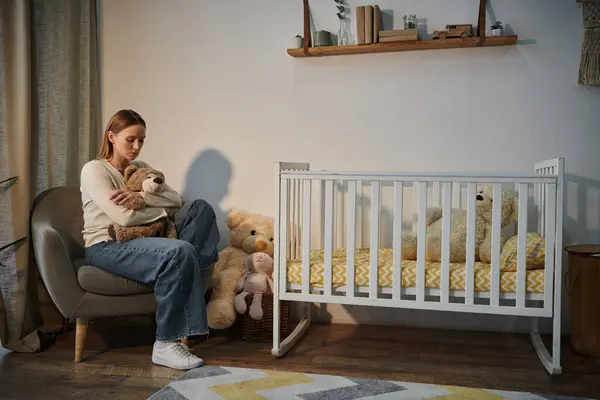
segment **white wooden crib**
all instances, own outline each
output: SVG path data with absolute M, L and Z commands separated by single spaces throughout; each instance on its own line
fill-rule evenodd
M 526 175 L 497 174 L 489 175 L 422 173 L 366 172 L 311 170 L 309 164 L 277 162 L 275 166 L 275 219 L 273 356 L 280 357 L 287 353 L 301 337 L 310 324 L 310 303 L 328 303 L 532 317 L 531 340 L 543 365 L 550 374 L 561 374 L 560 352 L 561 316 L 562 244 L 564 159 L 557 158 L 534 164 L 534 174 Z M 493 198 L 500 198 L 501 190 L 509 187 L 518 197 L 519 210 L 516 231 L 504 234 L 508 238 L 517 234 L 517 271 L 501 271 L 500 266 L 500 201 L 492 202 L 492 260 L 490 265 L 474 261 L 476 184 L 481 182 L 493 185 Z M 454 207 L 467 209 L 467 261 L 461 265 L 450 265 L 449 260 L 450 215 L 447 211 Z M 428 263 L 425 259 L 426 211 L 429 206 L 442 206 L 442 263 Z M 304 302 L 304 315 L 295 330 L 286 338 L 280 338 L 279 300 Z M 525 269 L 528 258 L 527 235 L 518 233 L 535 232 L 546 242 L 541 268 Z M 417 235 L 417 260 L 401 260 L 402 232 L 407 230 L 407 221 L 412 223 L 411 231 Z M 552 318 L 552 353 L 547 350 L 537 330 L 539 318 Z

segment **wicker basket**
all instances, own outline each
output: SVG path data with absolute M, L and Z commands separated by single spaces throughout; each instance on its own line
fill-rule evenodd
M 242 315 L 238 319 L 241 331 L 242 340 L 253 341 L 261 341 L 272 340 L 273 326 L 273 294 L 263 294 L 262 299 L 263 319 L 256 321 L 249 316 L 248 311 Z M 290 305 L 289 301 L 280 301 L 280 335 L 284 337 L 288 335 L 289 315 Z M 253 299 L 253 295 L 246 296 L 246 303 L 249 310 Z

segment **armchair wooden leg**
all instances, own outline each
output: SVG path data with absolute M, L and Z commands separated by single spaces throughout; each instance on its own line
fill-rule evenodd
M 81 361 L 83 356 L 88 329 L 89 320 L 87 319 L 77 318 L 76 323 L 76 329 L 75 352 L 75 362 L 77 363 Z

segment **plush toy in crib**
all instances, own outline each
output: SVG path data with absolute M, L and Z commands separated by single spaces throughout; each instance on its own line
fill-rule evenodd
M 112 240 L 119 242 L 125 242 L 140 237 L 160 237 L 177 238 L 177 233 L 173 223 L 167 216 L 151 223 L 137 226 L 122 226 L 114 223 L 108 226 L 108 233 Z M 158 193 L 163 190 L 165 183 L 165 178 L 163 173 L 152 168 L 139 168 L 133 165 L 129 165 L 124 172 L 124 178 L 126 186 L 130 190 L 135 192 Z M 146 205 L 143 199 L 135 197 L 121 204 L 127 208 L 134 210 L 144 208 Z M 174 214 L 176 209 L 167 210 L 169 215 Z
M 480 261 L 486 263 L 491 263 L 492 209 L 493 197 L 491 185 L 478 185 L 476 193 L 475 250 L 475 261 Z M 466 261 L 467 223 L 467 210 L 453 210 L 451 217 L 450 240 L 450 263 L 462 263 Z M 426 260 L 432 262 L 441 262 L 442 211 L 441 207 L 432 207 L 427 209 L 426 226 Z M 512 222 L 518 222 L 518 200 L 512 191 L 502 190 L 501 221 L 502 229 Z M 403 234 L 403 241 L 402 258 L 409 260 L 417 260 L 417 235 L 411 233 Z M 500 237 L 500 250 L 504 245 L 507 239 L 501 232 Z
M 217 262 L 214 268 L 210 286 L 212 290 L 212 294 L 207 306 L 207 314 L 209 327 L 213 329 L 225 329 L 230 327 L 235 321 L 237 315 L 234 304 L 237 293 L 237 285 L 246 270 L 246 260 L 249 255 L 258 252 L 262 252 L 272 257 L 274 248 L 273 244 L 274 224 L 274 219 L 263 215 L 242 210 L 231 210 L 226 219 L 230 237 L 230 246 L 221 251 Z
M 262 303 L 262 293 L 273 293 L 273 280 L 272 276 L 273 270 L 273 258 L 267 254 L 262 252 L 256 252 L 246 257 L 245 264 L 245 272 L 238 282 L 237 287 L 238 294 L 235 299 L 235 307 L 239 314 L 244 314 L 247 310 L 246 296 L 254 294 L 249 310 L 249 316 L 255 320 L 261 320 L 263 316 Z

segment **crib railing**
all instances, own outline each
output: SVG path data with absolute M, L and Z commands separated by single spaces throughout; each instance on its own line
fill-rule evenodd
M 278 164 L 276 199 L 279 211 L 276 215 L 276 286 L 280 299 L 442 310 L 459 310 L 471 312 L 540 316 L 551 316 L 554 290 L 558 170 L 536 169 L 535 176 L 475 175 L 470 176 L 443 174 L 385 173 L 322 171 L 310 171 L 308 164 Z M 492 184 L 494 200 L 501 197 L 503 186 L 513 186 L 518 197 L 518 234 L 516 285 L 515 293 L 501 293 L 501 274 L 500 267 L 501 201 L 492 201 L 492 241 L 489 291 L 477 291 L 475 283 L 476 203 L 477 182 Z M 460 205 L 466 199 L 466 254 L 464 290 L 451 289 L 450 240 L 452 206 Z M 543 293 L 527 293 L 526 236 L 530 223 L 530 204 L 537 219 L 537 230 L 546 242 Z M 426 284 L 426 215 L 428 206 L 439 206 L 442 211 L 440 289 L 429 289 Z M 412 228 L 417 240 L 415 286 L 408 288 L 402 285 L 402 256 L 404 223 L 416 214 L 416 224 Z M 367 288 L 355 287 L 356 272 L 355 257 L 365 235 L 368 239 L 369 255 L 369 282 Z M 381 241 L 391 241 L 392 257 L 392 288 L 379 287 L 379 250 L 386 246 Z M 333 253 L 342 247 L 346 252 L 345 285 L 333 286 Z M 323 284 L 316 288 L 311 286 L 311 250 L 323 250 Z M 382 236 L 383 188 L 392 192 L 385 198 L 392 201 L 391 221 L 387 221 L 388 238 Z M 301 285 L 293 288 L 288 279 L 288 260 L 301 260 Z M 407 201 L 406 193 L 412 191 L 412 201 Z M 368 196 L 364 196 L 364 187 L 370 188 Z M 533 203 L 529 198 L 533 188 Z

